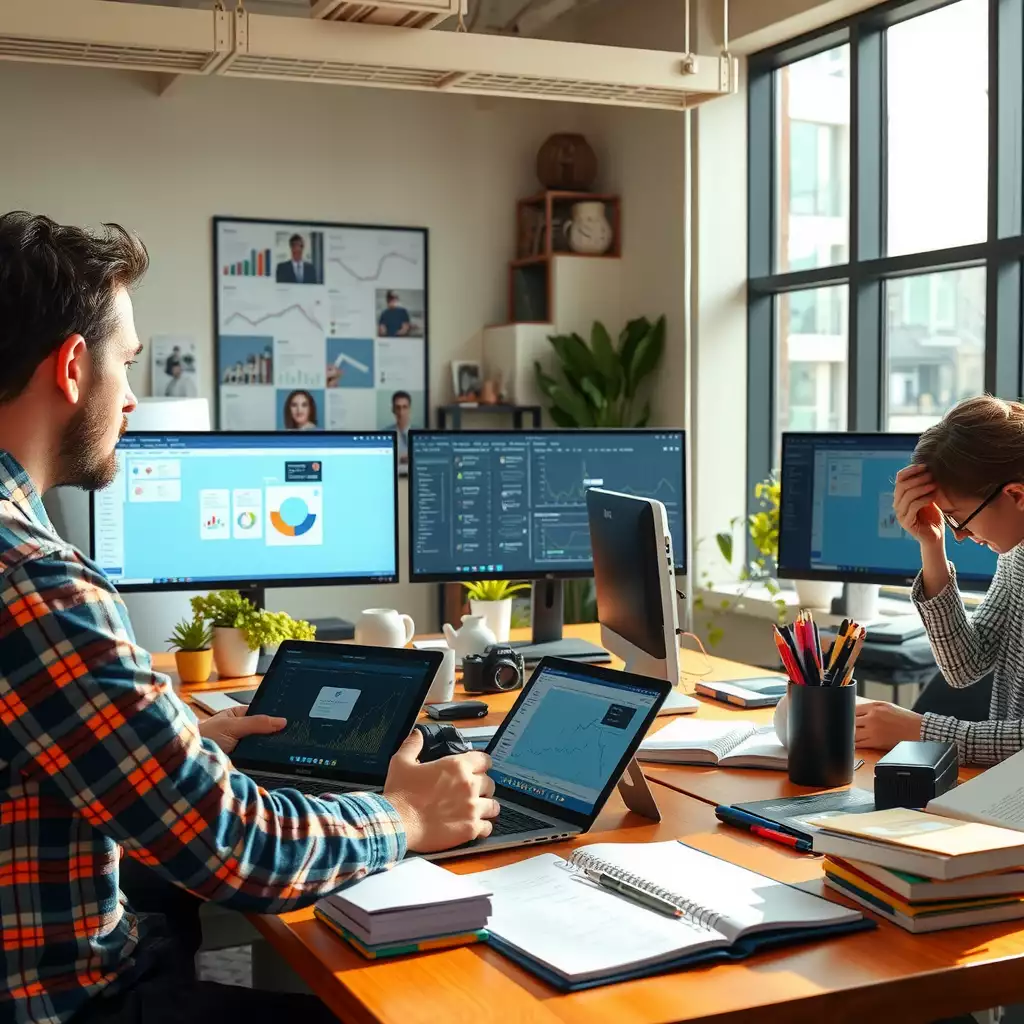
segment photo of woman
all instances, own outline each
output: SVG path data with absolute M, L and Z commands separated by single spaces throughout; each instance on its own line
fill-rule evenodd
M 319 428 L 317 405 L 315 398 L 309 391 L 301 389 L 291 391 L 286 398 L 284 405 L 284 425 L 286 430 L 311 430 Z

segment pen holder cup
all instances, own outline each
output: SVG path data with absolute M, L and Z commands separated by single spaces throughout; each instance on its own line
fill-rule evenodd
M 822 788 L 831 788 L 850 784 L 854 771 L 856 686 L 810 686 L 790 684 L 788 690 L 787 746 L 788 752 L 788 773 L 790 781 L 797 785 Z

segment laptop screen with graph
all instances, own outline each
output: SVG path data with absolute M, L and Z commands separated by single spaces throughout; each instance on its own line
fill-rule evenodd
M 440 652 L 307 643 L 291 641 L 282 644 L 247 713 L 284 717 L 289 725 L 278 734 L 246 737 L 236 747 L 232 759 L 242 770 L 274 772 L 375 785 L 383 784 L 390 758 L 410 731 L 441 660 Z
M 577 665 L 555 659 L 545 659 L 538 667 L 519 700 L 488 747 L 492 760 L 491 774 L 501 795 L 526 797 L 529 804 L 561 816 L 592 816 L 599 808 L 650 725 L 669 687 L 667 682 L 591 666 Z
M 593 575 L 586 496 L 588 488 L 597 487 L 659 500 L 666 506 L 678 573 L 686 573 L 685 437 L 681 430 L 578 430 L 557 431 L 412 431 L 410 445 L 410 578 L 415 582 L 487 578 L 535 578 Z

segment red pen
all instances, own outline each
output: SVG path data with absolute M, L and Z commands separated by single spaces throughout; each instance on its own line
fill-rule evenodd
M 751 825 L 749 831 L 753 834 L 789 847 L 802 852 L 809 852 L 812 847 L 806 840 L 761 826 Z

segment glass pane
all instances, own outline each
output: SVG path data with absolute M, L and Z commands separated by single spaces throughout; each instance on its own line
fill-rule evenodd
M 988 0 L 964 0 L 895 26 L 887 31 L 888 185 L 887 253 L 893 256 L 982 241 L 987 232 L 988 100 Z
M 776 300 L 777 330 L 777 422 L 775 460 L 777 466 L 780 449 L 779 439 L 783 431 L 839 431 L 847 429 L 847 290 L 846 285 L 780 294 Z
M 814 268 L 846 262 L 848 249 L 849 115 L 849 47 L 845 45 L 789 65 L 777 72 L 776 91 L 778 97 L 776 191 L 776 270 L 783 271 Z
M 888 430 L 896 432 L 918 432 L 936 423 L 945 411 L 961 399 L 981 393 L 984 385 L 986 272 L 982 267 L 907 277 L 886 283 Z

